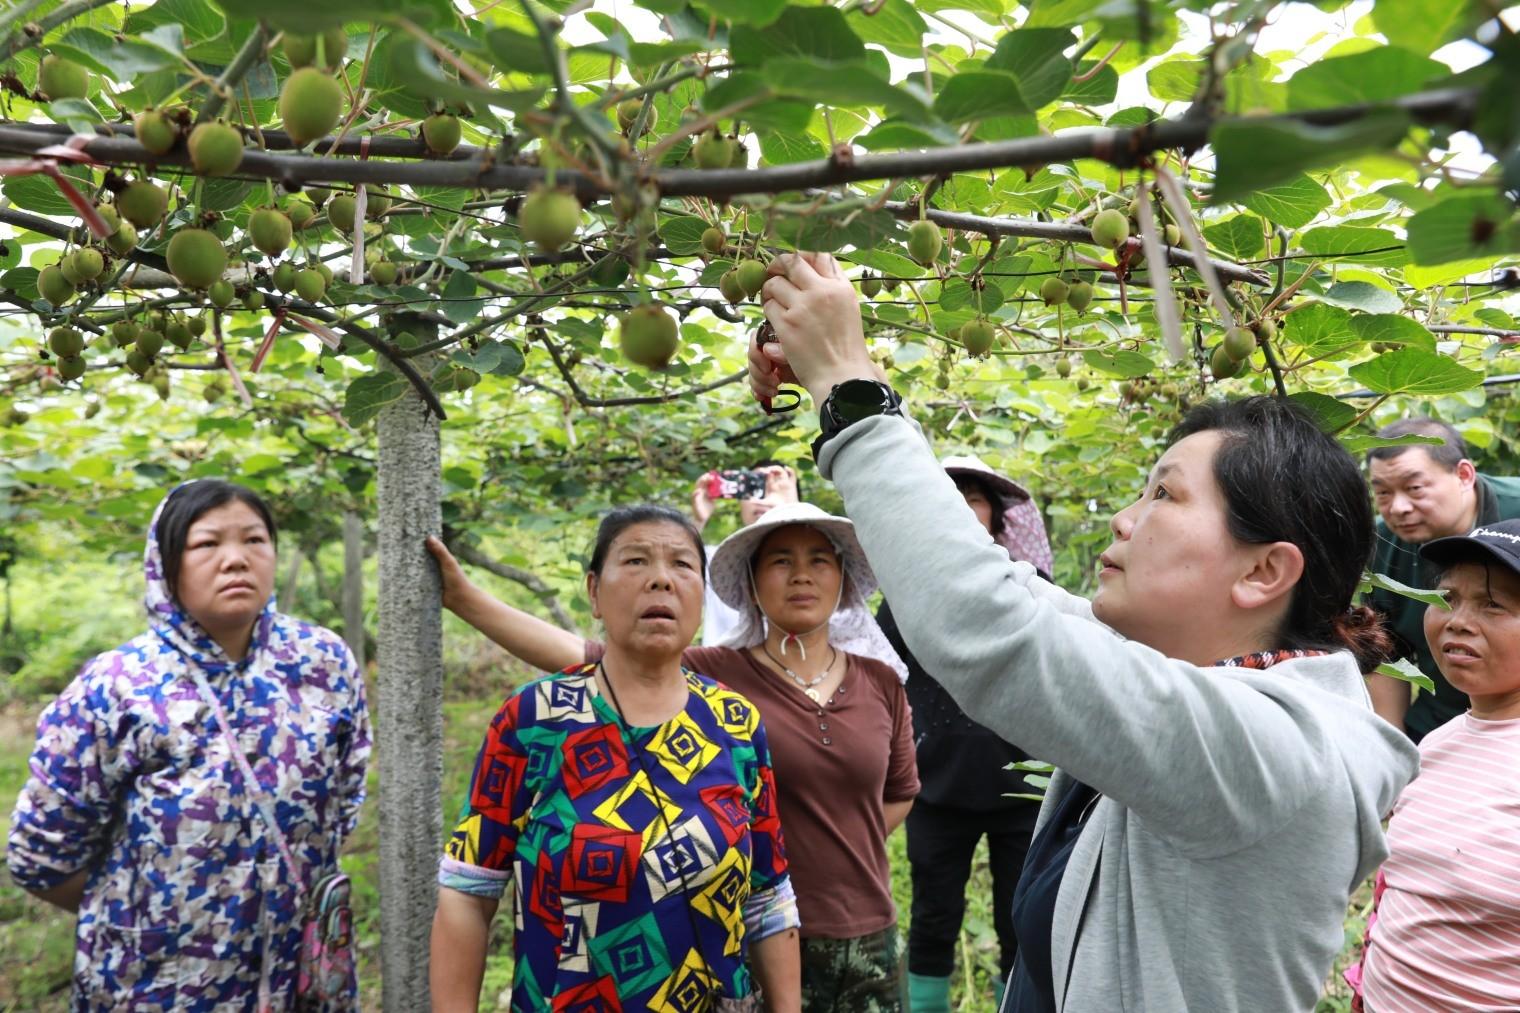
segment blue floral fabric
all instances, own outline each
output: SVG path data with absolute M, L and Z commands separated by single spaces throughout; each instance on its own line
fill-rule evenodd
M 337 866 L 339 846 L 357 821 L 371 741 L 363 681 L 345 642 L 332 632 L 277 612 L 273 598 L 265 605 L 246 658 L 236 663 L 172 600 L 163 579 L 154 512 L 145 555 L 149 631 L 91 660 L 41 716 L 29 776 L 13 814 L 6 860 L 20 886 L 48 889 L 88 869 L 76 933 L 72 1009 L 76 1011 L 252 1011 L 266 961 L 274 1010 L 292 1007 L 299 948 L 303 888 Z M 284 835 L 301 867 L 298 877 L 285 868 L 277 845 L 248 792 L 211 708 L 199 697 L 191 666 L 200 668 L 234 725 L 231 732 L 272 803 Z

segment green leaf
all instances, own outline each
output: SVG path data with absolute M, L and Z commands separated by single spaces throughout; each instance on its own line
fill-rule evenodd
M 471 272 L 460 270 L 456 270 L 451 272 L 442 292 L 440 309 L 446 317 L 457 324 L 463 324 L 476 319 L 484 308 L 485 298 L 474 298 L 477 287 Z
M 78 213 L 62 195 L 53 181 L 44 174 L 9 177 L 0 186 L 0 194 L 20 209 L 47 216 L 74 216 Z M 63 174 L 73 180 L 77 189 L 91 186 L 87 172 L 76 167 L 69 167 L 62 170 Z
M 126 38 L 119 42 L 107 33 L 90 28 L 75 28 L 49 48 L 121 81 L 129 81 L 136 76 L 160 70 L 184 66 L 181 59 L 167 48 L 134 38 Z M 177 33 L 182 30 L 176 24 L 172 29 Z
M 414 94 L 427 98 L 505 108 L 517 112 L 529 111 L 545 93 L 542 88 L 512 91 L 476 87 L 461 83 L 445 72 L 434 55 L 416 39 L 392 36 L 388 70 L 396 83 Z
M 762 29 L 749 24 L 736 25 L 730 35 L 730 53 L 735 63 L 760 70 L 777 58 L 804 58 L 840 63 L 863 60 L 867 54 L 864 44 L 852 30 L 844 14 L 834 7 L 789 7 L 770 26 Z
M 1496 194 L 1475 194 L 1451 198 L 1417 213 L 1409 220 L 1407 228 L 1411 258 L 1416 265 L 1430 265 L 1520 252 L 1520 221 L 1515 218 L 1513 202 Z
M 1382 46 L 1349 55 L 1332 57 L 1312 62 L 1294 74 L 1287 82 L 1288 104 L 1292 110 L 1314 109 L 1359 104 L 1374 104 L 1419 91 L 1430 81 L 1449 76 L 1452 70 L 1445 64 L 1394 46 Z
M 831 252 L 848 245 L 860 248 L 873 246 L 892 236 L 897 228 L 896 220 L 889 212 L 875 211 L 862 214 L 793 216 L 776 219 L 773 229 L 775 236 L 797 249 Z
M 208 179 L 203 182 L 200 199 L 200 205 L 203 210 L 210 211 L 225 212 L 241 206 L 253 189 L 253 185 L 249 182 L 232 179 Z
M 1216 157 L 1215 202 L 1242 202 L 1253 210 L 1260 210 L 1247 199 L 1255 192 L 1294 178 L 1307 168 L 1341 163 L 1356 155 L 1394 148 L 1408 132 L 1409 117 L 1398 109 L 1373 111 L 1353 121 L 1329 127 L 1290 121 L 1248 123 L 1243 120 L 1222 121 L 1214 126 L 1210 138 Z
M 702 252 L 701 235 L 711 224 L 705 220 L 694 216 L 670 216 L 660 223 L 658 232 L 663 243 L 675 254 L 685 256 L 693 256 Z
M 400 16 L 422 23 L 445 21 L 454 17 L 451 0 L 321 0 L 320 4 L 306 0 L 211 0 L 231 17 L 253 21 L 265 20 L 280 30 L 311 34 L 352 21 L 377 22 Z
M 880 124 L 865 134 L 855 138 L 854 142 L 869 151 L 912 149 L 925 148 L 959 143 L 959 138 L 955 130 L 949 126 L 930 122 L 922 125 L 913 124 L 900 120 L 889 120 Z
M 1063 52 L 1076 43 L 1075 33 L 1065 28 L 1029 28 L 1009 32 L 1000 38 L 993 54 L 985 63 L 985 69 L 1010 73 L 1018 80 L 1020 91 L 1028 109 L 1037 110 L 1059 98 L 1072 78 L 1072 64 Z
M 1097 61 L 1084 60 L 1076 67 L 1076 74 L 1066 86 L 1060 97 L 1071 103 L 1090 106 L 1108 105 L 1116 101 L 1119 79 L 1118 74 L 1112 65 L 1097 66 Z M 1126 123 L 1123 118 L 1126 111 L 1121 110 L 1106 123 L 1111 126 L 1137 125 L 1149 119 Z
M 786 0 L 701 0 L 701 6 L 720 18 L 739 23 L 764 27 L 771 24 L 781 16 L 786 8 Z
M 762 161 L 768 165 L 777 165 L 808 161 L 815 161 L 826 157 L 828 153 L 820 140 L 810 134 L 794 134 L 768 131 L 760 135 Z
M 864 63 L 833 63 L 796 59 L 774 59 L 766 66 L 763 73 L 767 83 L 778 94 L 807 99 L 813 102 L 825 101 L 834 106 L 880 106 L 892 114 L 912 118 L 923 118 L 928 112 L 923 102 L 908 92 L 893 85 Z
M 383 408 L 403 397 L 410 386 L 407 380 L 397 373 L 386 371 L 366 374 L 352 381 L 346 391 L 342 414 L 351 426 L 359 427 L 376 417 Z
M 1368 343 L 1377 342 L 1418 347 L 1434 353 L 1436 349 L 1436 338 L 1431 332 L 1412 319 L 1396 314 L 1360 314 L 1352 317 L 1350 321 L 1351 329 L 1361 341 Z
M 1146 84 L 1152 96 L 1167 101 L 1189 101 L 1194 97 L 1202 75 L 1208 66 L 1205 60 L 1190 58 L 1175 58 L 1159 63 L 1146 72 Z
M 1400 582 L 1384 574 L 1368 571 L 1363 578 L 1372 588 L 1387 591 L 1429 605 L 1433 605 L 1449 610 L 1445 592 L 1437 590 L 1424 590 L 1415 588 Z
M 531 74 L 547 74 L 552 73 L 540 40 L 537 36 L 504 28 L 495 28 L 485 34 L 484 43 L 499 68 L 510 68 L 515 72 Z
M 1227 258 L 1238 261 L 1257 257 L 1265 251 L 1265 243 L 1262 220 L 1252 215 L 1241 214 L 1212 225 L 1205 226 L 1203 230 L 1207 243 Z
M 1290 394 L 1289 398 L 1304 408 L 1313 416 L 1316 423 L 1322 431 L 1332 434 L 1339 432 L 1358 418 L 1359 412 L 1352 406 L 1336 398 L 1313 391 L 1301 391 Z
M 1469 27 L 1475 25 L 1485 16 L 1484 5 L 1476 0 L 1379 0 L 1369 9 L 1373 24 L 1392 44 L 1420 53 L 1428 53 L 1459 37 Z
M 953 311 L 969 308 L 984 316 L 994 312 L 1003 305 L 1004 295 L 1000 287 L 992 282 L 984 282 L 983 286 L 979 289 L 970 284 L 965 278 L 955 277 L 946 282 L 943 287 L 938 305 L 945 311 Z
M 526 364 L 525 357 L 516 344 L 492 339 L 483 339 L 474 353 L 470 355 L 466 364 L 479 372 L 502 376 L 515 376 L 521 374 Z
M 887 0 L 869 14 L 863 7 L 857 7 L 849 12 L 848 21 L 854 32 L 865 42 L 879 44 L 901 56 L 921 56 L 926 23 L 907 0 Z
M 155 0 L 154 4 L 134 10 L 122 24 L 121 33 L 129 38 L 141 36 L 161 25 L 172 24 L 181 26 L 185 37 L 194 42 L 202 42 L 222 36 L 227 29 L 226 19 L 214 5 L 201 0 Z
M 1365 281 L 1336 282 L 1319 297 L 1322 301 L 1348 309 L 1359 310 L 1369 313 L 1393 313 L 1401 309 L 1403 304 L 1396 295 L 1381 287 Z
M 1027 115 L 1033 111 L 1020 93 L 1018 80 L 1013 75 L 994 71 L 961 71 L 943 83 L 933 105 L 934 115 L 947 122 L 956 123 L 996 116 L 1012 116 Z
M 1434 437 L 1412 436 L 1384 438 L 1373 435 L 1352 435 L 1341 437 L 1339 441 L 1345 450 L 1353 456 L 1359 456 L 1373 450 L 1422 445 L 1435 445 L 1443 442 Z
M 1403 240 L 1390 230 L 1363 226 L 1334 226 L 1310 229 L 1301 234 L 1297 245 L 1307 259 L 1332 259 L 1341 262 L 1371 266 L 1398 267 L 1408 262 L 1408 253 Z
M 1102 372 L 1125 378 L 1136 378 L 1148 375 L 1156 369 L 1154 361 L 1141 353 L 1125 350 L 1111 352 L 1095 349 L 1087 349 L 1082 354 L 1083 360 L 1091 367 Z
M 1407 659 L 1400 658 L 1380 665 L 1374 670 L 1379 674 L 1410 683 L 1421 691 L 1433 694 L 1435 690 L 1434 682 Z
M 1260 189 L 1246 196 L 1240 203 L 1270 222 L 1291 229 L 1304 226 L 1332 203 L 1326 188 L 1306 175 L 1299 174 L 1288 181 L 1272 187 Z
M 1346 310 L 1320 302 L 1304 304 L 1285 316 L 1284 339 L 1301 347 L 1309 356 L 1322 356 L 1357 343 L 1351 324 L 1351 314 Z
M 1471 389 L 1482 384 L 1483 374 L 1462 366 L 1447 356 L 1417 348 L 1407 347 L 1380 355 L 1350 368 L 1348 372 L 1352 378 L 1376 393 L 1436 396 Z

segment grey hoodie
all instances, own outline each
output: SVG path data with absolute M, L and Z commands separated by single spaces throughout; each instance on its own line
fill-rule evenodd
M 1062 1013 L 1288 1013 L 1312 1010 L 1344 937 L 1343 921 L 1350 893 L 1387 854 L 1380 821 L 1418 769 L 1418 753 L 1403 735 L 1374 715 L 1358 667 L 1347 652 L 1281 662 L 1267 670 L 1198 667 L 1121 638 L 1092 617 L 1089 603 L 1042 581 L 1028 563 L 1012 562 L 982 529 L 911 421 L 890 416 L 857 422 L 825 445 L 818 465 L 837 487 L 908 646 L 968 713 L 1003 738 L 1057 766 L 1039 824 L 1075 777 L 1103 793 L 1074 849 L 1057 895 L 1052 932 L 1052 975 Z

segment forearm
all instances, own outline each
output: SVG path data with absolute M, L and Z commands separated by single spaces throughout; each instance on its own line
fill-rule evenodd
M 53 887 L 29 889 L 30 893 L 37 898 L 71 913 L 78 912 L 88 874 L 87 870 L 81 870 Z
M 495 899 L 478 897 L 443 887 L 439 890 L 438 903 L 431 935 L 429 978 L 433 1013 L 473 1013 L 478 1008 L 480 991 L 484 973 L 490 924 L 498 905 Z
M 1405 726 L 1405 721 L 1411 701 L 1412 690 L 1410 685 L 1404 681 L 1376 673 L 1365 676 L 1374 711 L 1383 719 L 1402 731 Z
M 585 644 L 581 637 L 501 601 L 478 587 L 472 587 L 452 608 L 456 615 L 510 653 L 532 667 L 549 672 L 558 671 L 583 660 Z
M 768 1013 L 801 1013 L 800 964 L 800 947 L 798 930 L 793 928 L 771 935 L 752 944 L 750 948 L 750 964 Z
M 913 806 L 913 800 L 898 802 L 884 802 L 884 813 L 887 837 L 889 836 L 903 823 Z

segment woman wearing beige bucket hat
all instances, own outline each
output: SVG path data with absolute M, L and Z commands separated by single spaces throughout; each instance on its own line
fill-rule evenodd
M 721 646 L 687 648 L 682 663 L 742 694 L 758 706 L 769 734 L 779 810 L 801 923 L 803 1009 L 810 1011 L 896 1011 L 905 1008 L 905 992 L 885 841 L 906 816 L 918 791 L 910 712 L 899 672 L 906 671 L 863 604 L 877 584 L 848 520 L 801 502 L 778 507 L 721 543 L 708 565 L 715 591 L 742 616 Z M 439 542 L 428 543 L 441 565 L 445 606 L 526 663 L 550 671 L 600 657 L 602 647 L 497 600 L 471 582 Z

